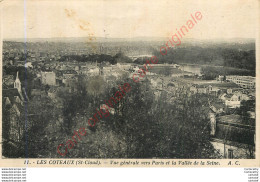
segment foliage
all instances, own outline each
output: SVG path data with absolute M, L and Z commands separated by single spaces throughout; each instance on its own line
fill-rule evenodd
M 208 47 L 188 46 L 186 47 L 180 47 L 176 49 L 171 49 L 167 50 L 167 55 L 162 56 L 159 51 L 154 51 L 154 55 L 158 57 L 160 63 L 168 63 L 170 64 L 175 63 L 179 64 L 183 63 L 196 64 L 216 66 L 222 66 L 242 69 L 251 70 L 246 74 L 255 75 L 256 60 L 255 55 L 255 50 L 241 50 L 233 48 L 215 47 Z M 219 69 L 215 71 L 220 71 Z
M 115 158 L 123 156 L 127 158 L 203 158 L 216 158 L 215 150 L 214 149 L 210 142 L 210 134 L 209 121 L 207 117 L 207 113 L 202 111 L 206 109 L 207 100 L 200 98 L 201 96 L 197 95 L 190 98 L 184 94 L 177 98 L 175 103 L 170 104 L 161 100 L 168 100 L 164 99 L 155 100 L 147 82 L 137 83 L 130 82 L 131 90 L 115 107 L 117 113 L 103 120 L 102 124 L 97 126 L 98 130 L 111 131 L 117 139 L 109 142 L 113 147 L 118 141 L 123 147 L 121 152 L 118 156 L 107 153 L 107 156 Z M 92 151 L 92 146 L 95 148 L 93 145 L 88 149 Z M 97 139 L 103 141 L 102 137 Z M 100 143 L 95 140 L 95 142 Z
M 116 56 L 114 57 L 110 55 L 100 54 L 94 54 L 90 55 L 65 55 L 61 57 L 58 61 L 64 62 L 65 61 L 72 61 L 76 60 L 74 61 L 85 62 L 90 62 L 94 63 L 96 62 L 100 63 L 103 62 L 107 62 L 111 64 L 116 64 L 117 62 L 117 58 Z
M 203 79 L 210 80 L 216 79 L 219 75 L 238 75 L 242 76 L 249 75 L 254 76 L 254 71 L 253 71 L 242 69 L 223 67 L 206 66 L 201 68 L 201 74 L 203 75 Z
M 114 57 L 116 63 L 132 63 L 132 60 L 124 54 L 122 52 L 118 52 L 120 53 L 117 53 Z

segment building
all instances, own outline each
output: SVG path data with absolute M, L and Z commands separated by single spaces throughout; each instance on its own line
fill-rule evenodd
M 41 80 L 42 84 L 46 85 L 50 85 L 55 86 L 56 84 L 56 76 L 54 72 L 41 72 Z
M 19 77 L 19 72 L 17 72 L 16 80 L 15 80 L 14 84 L 14 88 L 18 90 L 18 91 L 20 94 L 22 90 L 21 87 L 21 83 Z
M 249 76 L 242 76 L 232 75 L 228 75 L 230 76 L 226 76 L 226 80 L 237 84 L 238 85 L 243 88 L 248 88 L 252 89 L 255 88 L 255 77 Z
M 14 83 L 14 79 L 13 75 L 4 75 L 3 78 L 3 84 L 8 88 L 12 88 Z
M 190 87 L 190 91 L 195 94 L 197 93 L 202 94 L 208 94 L 212 89 L 212 87 L 208 87 L 204 85 L 199 85 L 195 84 L 197 85 L 193 85 Z
M 227 94 L 225 93 L 221 95 L 220 96 L 219 98 L 224 102 L 227 107 L 231 108 L 235 108 L 240 107 L 241 103 L 241 101 L 240 96 L 233 94 Z
M 62 71 L 62 83 L 67 87 L 75 87 L 76 89 L 78 80 L 77 72 L 74 70 L 66 70 Z
M 211 132 L 212 138 L 211 142 L 214 147 L 223 158 L 227 158 L 231 159 L 235 158 L 246 159 L 255 157 L 255 126 L 253 120 L 248 124 L 243 123 L 242 119 L 240 115 L 230 114 L 232 115 L 228 115 L 220 116 L 215 119 L 210 118 L 211 124 Z
M 215 102 L 210 103 L 212 102 L 209 102 L 210 109 L 216 114 L 220 114 L 224 112 L 225 108 L 225 106 L 222 102 L 214 101 Z

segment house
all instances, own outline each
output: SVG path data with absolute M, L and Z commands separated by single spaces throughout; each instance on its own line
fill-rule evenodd
M 218 87 L 210 85 L 209 84 L 207 88 L 210 95 L 217 97 L 219 93 L 220 89 Z
M 217 79 L 217 80 L 222 82 L 223 81 L 224 81 L 225 76 L 221 75 L 220 74 L 218 78 Z
M 209 93 L 209 92 L 207 87 L 203 85 L 195 85 L 196 90 L 197 89 L 196 93 L 205 94 Z
M 227 94 L 225 93 L 219 96 L 219 98 L 224 102 L 227 107 L 232 108 L 240 107 L 241 103 L 241 101 L 240 97 L 234 94 Z
M 46 71 L 43 72 L 42 70 L 41 75 L 41 80 L 42 84 L 46 85 L 50 85 L 55 86 L 56 84 L 56 77 L 55 73 L 51 71 L 52 72 Z
M 240 106 L 241 104 L 240 97 L 234 94 L 235 95 L 227 95 L 226 99 L 227 98 L 225 101 L 225 105 L 231 108 L 241 107 Z
M 225 109 L 225 105 L 221 102 L 211 102 L 213 103 L 209 103 L 209 105 L 211 109 L 214 113 L 219 114 L 223 113 Z
M 241 101 L 243 100 L 246 101 L 251 100 L 250 96 L 247 94 L 243 93 L 240 91 L 235 91 L 234 94 L 235 96 L 236 94 L 237 98 L 238 96 Z
M 195 94 L 198 93 L 205 94 L 209 94 L 213 96 L 217 96 L 219 92 L 219 89 L 217 87 L 209 85 L 204 85 L 206 84 L 200 85 L 195 84 L 190 87 L 190 91 Z
M 76 76 L 73 76 L 65 78 L 62 79 L 62 83 L 67 87 L 76 87 L 76 83 L 78 82 L 78 78 Z

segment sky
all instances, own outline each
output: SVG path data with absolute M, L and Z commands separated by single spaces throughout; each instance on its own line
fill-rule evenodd
M 55 0 L 47 1 L 49 0 L 22 0 L 18 1 L 14 0 L 8 2 L 4 0 L 1 4 L 1 34 L 4 39 L 13 38 L 42 38 L 65 37 L 96 37 L 119 38 L 144 37 L 168 37 L 172 35 L 183 25 L 198 11 L 202 13 L 202 18 L 187 35 L 187 38 L 206 39 L 252 38 L 256 37 L 257 22 L 259 11 L 259 4 L 257 0 L 219 0 L 215 1 L 211 0 L 181 0 L 138 0 L 89 0 L 85 1 L 81 0 L 65 0 L 61 1 Z

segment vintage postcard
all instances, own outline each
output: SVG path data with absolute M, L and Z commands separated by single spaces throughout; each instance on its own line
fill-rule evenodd
M 256 0 L 222 0 L 218 1 L 204 0 L 175 0 L 171 1 L 141 0 L 128 0 L 124 1 L 114 0 L 17 0 L 7 1 L 0 1 L 1 12 L 1 76 L 0 167 L 259 167 L 259 67 L 259 15 L 260 3 Z

